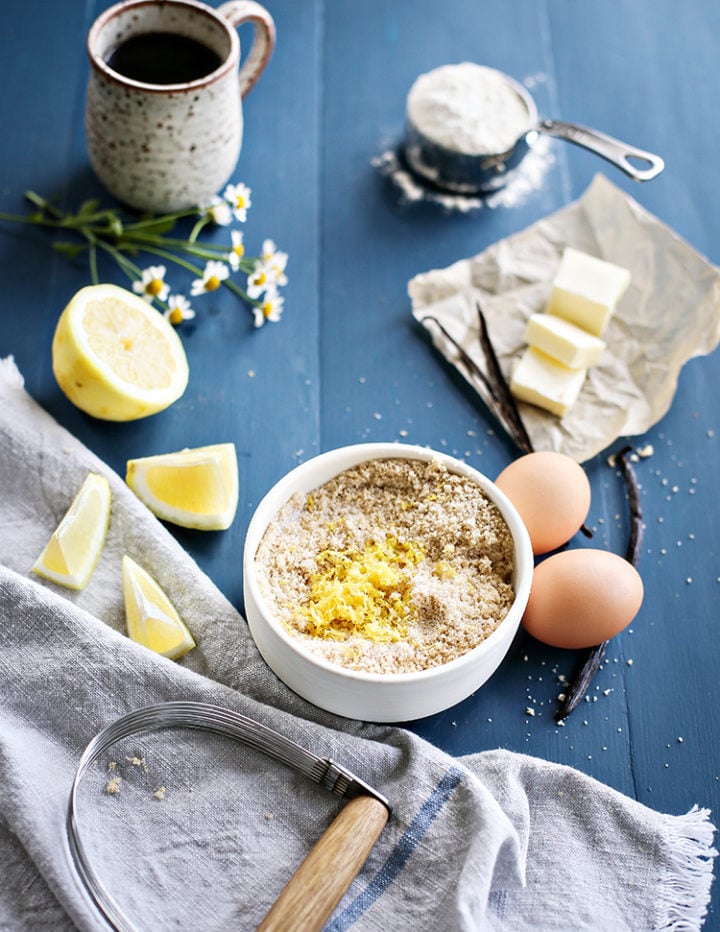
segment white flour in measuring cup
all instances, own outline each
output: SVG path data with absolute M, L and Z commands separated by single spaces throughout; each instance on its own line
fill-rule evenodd
M 468 62 L 442 66 L 418 77 L 412 86 L 407 99 L 407 118 L 423 136 L 451 151 L 468 155 L 492 155 L 506 152 L 531 128 L 532 118 L 526 103 L 504 74 L 494 69 Z

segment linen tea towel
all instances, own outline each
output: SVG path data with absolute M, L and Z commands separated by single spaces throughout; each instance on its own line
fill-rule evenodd
M 80 754 L 93 735 L 120 716 L 142 706 L 177 699 L 218 703 L 246 714 L 355 771 L 391 800 L 394 815 L 328 926 L 332 929 L 464 930 L 581 929 L 608 930 L 699 929 L 712 882 L 714 828 L 705 809 L 678 816 L 659 814 L 572 769 L 499 750 L 453 759 L 403 729 L 346 721 L 318 710 L 286 689 L 263 664 L 242 618 L 170 534 L 131 493 L 125 483 L 30 399 L 11 359 L 0 362 L 0 876 L 0 929 L 103 929 L 83 895 L 66 859 L 64 823 L 68 792 Z M 341 804 L 294 774 L 216 737 L 169 732 L 125 740 L 86 779 L 81 800 L 82 824 L 96 871 L 137 929 L 254 929 Z M 102 558 L 88 588 L 75 594 L 30 576 L 29 569 L 90 469 L 106 475 L 114 493 L 111 524 Z M 120 590 L 120 560 L 126 551 L 158 579 L 193 632 L 199 646 L 176 664 L 154 655 L 125 637 Z

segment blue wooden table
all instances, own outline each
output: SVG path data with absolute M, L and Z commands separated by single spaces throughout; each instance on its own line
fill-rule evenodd
M 359 441 L 404 440 L 452 452 L 493 478 L 517 452 L 460 377 L 444 363 L 411 317 L 406 282 L 416 274 L 475 254 L 579 197 L 600 170 L 712 261 L 720 262 L 720 187 L 718 183 L 720 6 L 712 0 L 610 0 L 598 4 L 535 0 L 491 4 L 460 0 L 365 0 L 267 0 L 278 29 L 278 46 L 269 68 L 245 103 L 245 143 L 235 178 L 251 186 L 253 203 L 245 233 L 250 252 L 268 236 L 291 255 L 282 323 L 253 330 L 251 314 L 228 292 L 216 293 L 181 330 L 192 370 L 188 391 L 178 403 L 158 416 L 127 424 L 107 424 L 87 418 L 61 395 L 50 370 L 50 344 L 57 317 L 71 295 L 89 281 L 87 269 L 50 251 L 47 232 L 1 225 L 0 357 L 13 354 L 33 396 L 121 475 L 128 457 L 229 440 L 236 444 L 240 466 L 240 506 L 233 528 L 222 534 L 174 533 L 231 601 L 242 610 L 241 552 L 247 523 L 262 494 L 287 470 L 320 451 Z M 409 726 L 454 755 L 499 746 L 574 766 L 658 810 L 681 814 L 697 803 L 720 813 L 718 473 L 720 469 L 719 358 L 717 352 L 684 367 L 670 412 L 634 444 L 654 447 L 654 454 L 636 465 L 647 527 L 640 567 L 646 600 L 634 624 L 612 642 L 587 699 L 562 727 L 553 720 L 562 677 L 572 676 L 579 655 L 546 647 L 521 632 L 497 674 L 475 695 L 447 712 Z M 659 178 L 641 187 L 587 152 L 555 140 L 542 182 L 514 202 L 460 215 L 426 205 L 404 206 L 372 162 L 400 140 L 406 95 L 418 73 L 466 59 L 498 68 L 531 87 L 542 116 L 575 120 L 664 155 L 667 168 Z M 0 211 L 23 212 L 23 193 L 31 188 L 69 207 L 92 195 L 104 196 L 87 165 L 82 120 L 87 72 L 83 37 L 105 2 L 5 0 L 0 8 L 0 126 Z M 589 519 L 597 546 L 624 553 L 628 529 L 623 486 L 604 453 L 585 465 L 594 491 Z M 720 895 L 716 884 L 707 928 L 720 928 Z M 123 277 L 109 265 L 104 277 L 122 284 Z

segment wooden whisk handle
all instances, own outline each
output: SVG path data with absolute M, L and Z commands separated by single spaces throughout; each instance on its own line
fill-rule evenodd
M 358 796 L 348 802 L 319 839 L 287 884 L 259 927 L 257 932 L 286 932 L 291 929 L 295 932 L 320 932 L 330 917 L 346 891 L 362 867 L 388 819 L 388 810 L 381 802 L 369 796 Z

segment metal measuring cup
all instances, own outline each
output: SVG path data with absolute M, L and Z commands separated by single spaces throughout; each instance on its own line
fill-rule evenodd
M 440 188 L 457 193 L 470 195 L 488 193 L 501 188 L 507 182 L 511 171 L 517 167 L 541 134 L 564 139 L 599 155 L 620 169 L 633 180 L 646 181 L 655 177 L 664 169 L 664 161 L 659 156 L 626 143 L 599 131 L 570 122 L 548 119 L 541 120 L 534 100 L 527 89 L 507 75 L 495 69 L 484 69 L 501 78 L 522 103 L 527 115 L 525 127 L 513 142 L 501 152 L 473 154 L 450 148 L 419 128 L 408 113 L 403 149 L 406 162 L 413 172 Z

